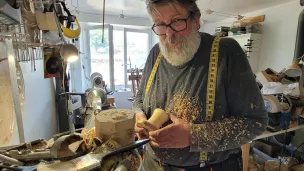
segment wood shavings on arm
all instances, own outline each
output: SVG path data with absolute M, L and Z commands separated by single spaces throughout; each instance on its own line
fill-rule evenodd
M 207 122 L 203 124 L 191 124 L 191 143 L 190 147 L 192 152 L 196 151 L 209 152 L 222 151 L 240 147 L 240 146 L 249 142 L 264 131 L 265 127 L 265 123 L 261 123 L 254 119 L 244 118 L 227 118 L 220 121 L 211 122 Z

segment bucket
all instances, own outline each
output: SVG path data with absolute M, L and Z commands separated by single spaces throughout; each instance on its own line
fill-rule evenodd
M 131 152 L 135 155 L 136 155 L 139 162 L 139 166 L 137 171 L 143 171 L 143 167 L 142 158 L 139 153 L 138 150 L 136 150 L 136 149 Z

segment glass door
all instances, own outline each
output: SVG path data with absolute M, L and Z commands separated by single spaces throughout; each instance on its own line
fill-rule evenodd
M 132 89 L 133 85 L 134 87 L 134 82 L 132 83 L 129 79 L 130 74 L 131 76 L 131 72 L 134 72 L 139 71 L 140 75 L 142 70 L 143 69 L 149 53 L 151 46 L 151 31 L 145 30 L 125 29 L 126 47 L 126 60 L 127 66 L 126 64 L 126 69 L 128 72 L 126 81 L 126 85 L 128 85 L 128 87 Z
M 119 27 L 115 27 L 113 31 L 113 36 L 114 54 L 114 78 L 115 90 L 126 90 L 125 81 L 125 74 L 126 74 L 124 65 L 125 65 L 124 55 L 125 51 L 124 44 L 124 28 Z
M 106 84 L 110 85 L 111 81 L 110 68 L 110 41 L 109 26 L 105 26 L 104 29 L 104 40 L 102 43 L 102 26 L 94 26 L 90 28 L 88 32 L 89 36 L 89 47 L 91 63 L 91 74 L 95 72 L 97 72 L 101 74 Z M 110 88 L 109 85 L 108 88 Z
M 115 90 L 130 91 L 130 88 L 132 88 L 132 81 L 129 81 L 129 76 L 128 70 L 134 69 L 138 68 L 139 70 L 143 69 L 145 63 L 150 50 L 151 44 L 151 31 L 147 30 L 127 29 L 123 27 L 114 27 L 111 25 L 106 25 L 104 32 L 104 42 L 102 42 L 102 26 L 93 26 L 88 29 L 87 34 L 89 38 L 89 42 L 87 46 L 89 50 L 90 61 L 90 73 L 98 72 L 102 75 L 104 80 L 108 86 L 107 85 L 108 90 Z

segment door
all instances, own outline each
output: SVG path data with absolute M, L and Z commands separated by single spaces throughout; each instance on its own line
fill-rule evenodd
M 95 72 L 97 72 L 101 74 L 105 83 L 109 85 L 111 84 L 110 65 L 110 44 L 111 40 L 110 39 L 110 34 L 109 27 L 108 25 L 104 27 L 104 39 L 102 42 L 102 26 L 96 26 L 90 27 L 88 31 L 89 39 L 90 62 L 91 74 Z
M 143 69 L 148 56 L 151 48 L 151 31 L 147 30 L 146 30 L 125 29 L 125 43 L 126 41 L 125 56 L 127 65 L 126 66 L 126 70 L 128 71 L 128 75 L 130 75 L 130 70 L 132 69 L 136 69 L 136 67 L 140 71 Z M 128 88 L 132 88 L 132 82 L 127 79 L 126 80 L 126 84 Z

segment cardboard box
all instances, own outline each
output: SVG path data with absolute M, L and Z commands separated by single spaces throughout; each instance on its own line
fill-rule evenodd
M 288 157 L 283 157 L 285 158 L 281 159 L 281 163 L 277 161 L 266 161 L 265 163 L 264 170 L 267 171 L 291 171 L 290 167 L 294 165 L 298 163 L 297 162 L 294 158 Z M 299 171 L 301 170 L 296 170 Z M 302 169 L 301 171 L 303 171 Z
M 281 147 L 275 144 L 270 143 L 263 140 L 257 140 L 255 144 L 255 148 L 256 148 L 266 154 L 273 158 L 277 157 L 278 155 L 281 151 Z
M 291 168 L 291 171 L 304 171 L 304 164 L 300 164 L 300 165 L 295 166 Z

